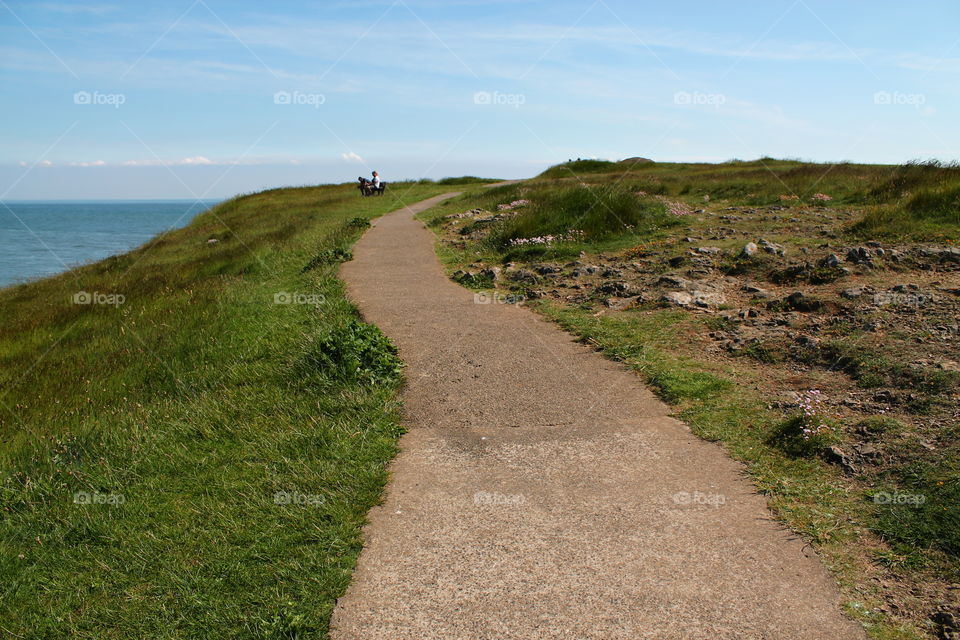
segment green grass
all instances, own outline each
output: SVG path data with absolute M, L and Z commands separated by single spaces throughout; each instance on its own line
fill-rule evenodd
M 571 232 L 581 232 L 586 241 L 603 241 L 625 233 L 648 234 L 662 228 L 678 224 L 678 219 L 668 214 L 663 203 L 649 198 L 639 198 L 632 192 L 616 185 L 594 187 L 586 186 L 568 186 L 535 189 L 529 194 L 533 200 L 532 204 L 521 209 L 518 214 L 501 223 L 490 235 L 489 242 L 500 249 L 508 246 L 511 240 L 549 235 L 561 236 Z
M 397 401 L 400 368 L 391 345 L 376 329 L 360 322 L 335 273 L 368 219 L 401 205 L 440 193 L 444 186 L 395 184 L 386 198 L 359 198 L 351 185 L 274 190 L 231 200 L 134 251 L 51 278 L 0 290 L 0 594 L 0 632 L 9 638 L 296 638 L 324 636 L 334 601 L 345 590 L 360 547 L 360 529 L 368 509 L 378 501 L 400 430 Z M 79 291 L 125 296 L 120 306 L 71 303 Z
M 698 163 L 645 163 L 629 165 L 597 160 L 580 160 L 553 166 L 531 183 L 548 181 L 595 184 L 616 184 L 630 190 L 700 201 L 706 196 L 734 204 L 751 206 L 778 204 L 788 206 L 813 205 L 833 207 L 856 206 L 864 212 L 850 227 L 850 233 L 857 237 L 897 237 L 920 240 L 926 239 L 956 242 L 960 237 L 960 165 L 933 161 L 914 161 L 899 165 L 874 165 L 845 162 L 828 164 L 768 158 L 751 161 L 732 161 L 718 164 Z M 816 199 L 818 193 L 830 196 L 830 200 Z

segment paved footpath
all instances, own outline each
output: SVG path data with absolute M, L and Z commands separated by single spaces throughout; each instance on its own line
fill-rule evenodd
M 355 259 L 341 270 L 350 294 L 368 321 L 376 324 L 398 344 L 406 369 L 404 422 L 410 431 L 402 438 L 383 505 L 372 509 L 354 581 L 335 609 L 330 636 L 335 640 L 591 638 L 676 640 L 759 639 L 798 640 L 864 638 L 860 628 L 841 614 L 837 586 L 808 546 L 776 523 L 738 464 L 730 460 L 719 446 L 699 440 L 630 372 L 596 354 L 526 308 L 504 304 L 475 304 L 474 294 L 447 279 L 433 251 L 434 237 L 413 215 L 443 200 L 447 193 L 380 218 L 354 248 Z

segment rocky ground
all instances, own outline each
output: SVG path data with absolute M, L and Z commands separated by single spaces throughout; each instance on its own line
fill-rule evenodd
M 681 216 L 685 224 L 663 239 L 623 250 L 582 254 L 575 260 L 505 264 L 494 259 L 468 264 L 454 276 L 466 284 L 491 285 L 515 295 L 549 299 L 602 314 L 645 313 L 669 307 L 702 317 L 704 330 L 684 349 L 692 356 L 750 369 L 755 386 L 786 416 L 797 413 L 815 392 L 816 410 L 838 424 L 837 437 L 817 454 L 862 486 L 880 486 L 895 472 L 915 463 L 934 464 L 954 454 L 960 430 L 958 383 L 960 376 L 960 248 L 926 243 L 852 240 L 845 230 L 859 212 L 823 206 L 782 205 L 759 207 L 707 205 Z M 960 585 L 927 576 L 928 580 L 889 589 L 889 605 L 895 615 L 917 598 L 942 637 L 955 637 Z M 440 231 L 452 248 L 473 248 L 492 225 L 520 208 L 507 205 L 497 212 L 474 210 L 446 216 Z

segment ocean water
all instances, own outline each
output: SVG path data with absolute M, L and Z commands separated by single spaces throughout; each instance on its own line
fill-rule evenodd
M 78 265 L 102 259 L 135 248 L 161 232 L 186 225 L 197 215 L 218 202 L 214 200 L 201 202 L 182 200 L 115 201 L 41 201 L 0 203 L 0 287 L 61 272 Z

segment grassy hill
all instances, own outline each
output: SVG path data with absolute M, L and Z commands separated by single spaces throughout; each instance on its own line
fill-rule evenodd
M 352 185 L 272 190 L 230 200 L 199 216 L 188 227 L 164 234 L 134 251 L 50 278 L 0 290 L 0 635 L 13 638 L 290 638 L 323 635 L 334 600 L 345 589 L 360 546 L 359 531 L 367 511 L 378 499 L 399 432 L 396 393 L 402 373 L 392 346 L 375 328 L 361 323 L 336 277 L 337 268 L 371 217 L 450 189 L 450 185 L 396 183 L 383 198 L 360 198 Z
M 441 236 L 440 252 L 453 278 L 466 286 L 495 293 L 485 300 L 525 303 L 608 356 L 637 371 L 701 437 L 722 443 L 745 467 L 777 516 L 818 550 L 843 587 L 847 610 L 877 638 L 938 637 L 960 616 L 960 540 L 960 331 L 960 167 L 932 162 L 893 166 L 850 164 L 829 165 L 767 158 L 718 164 L 575 161 L 552 167 L 532 180 L 460 197 L 421 215 Z

